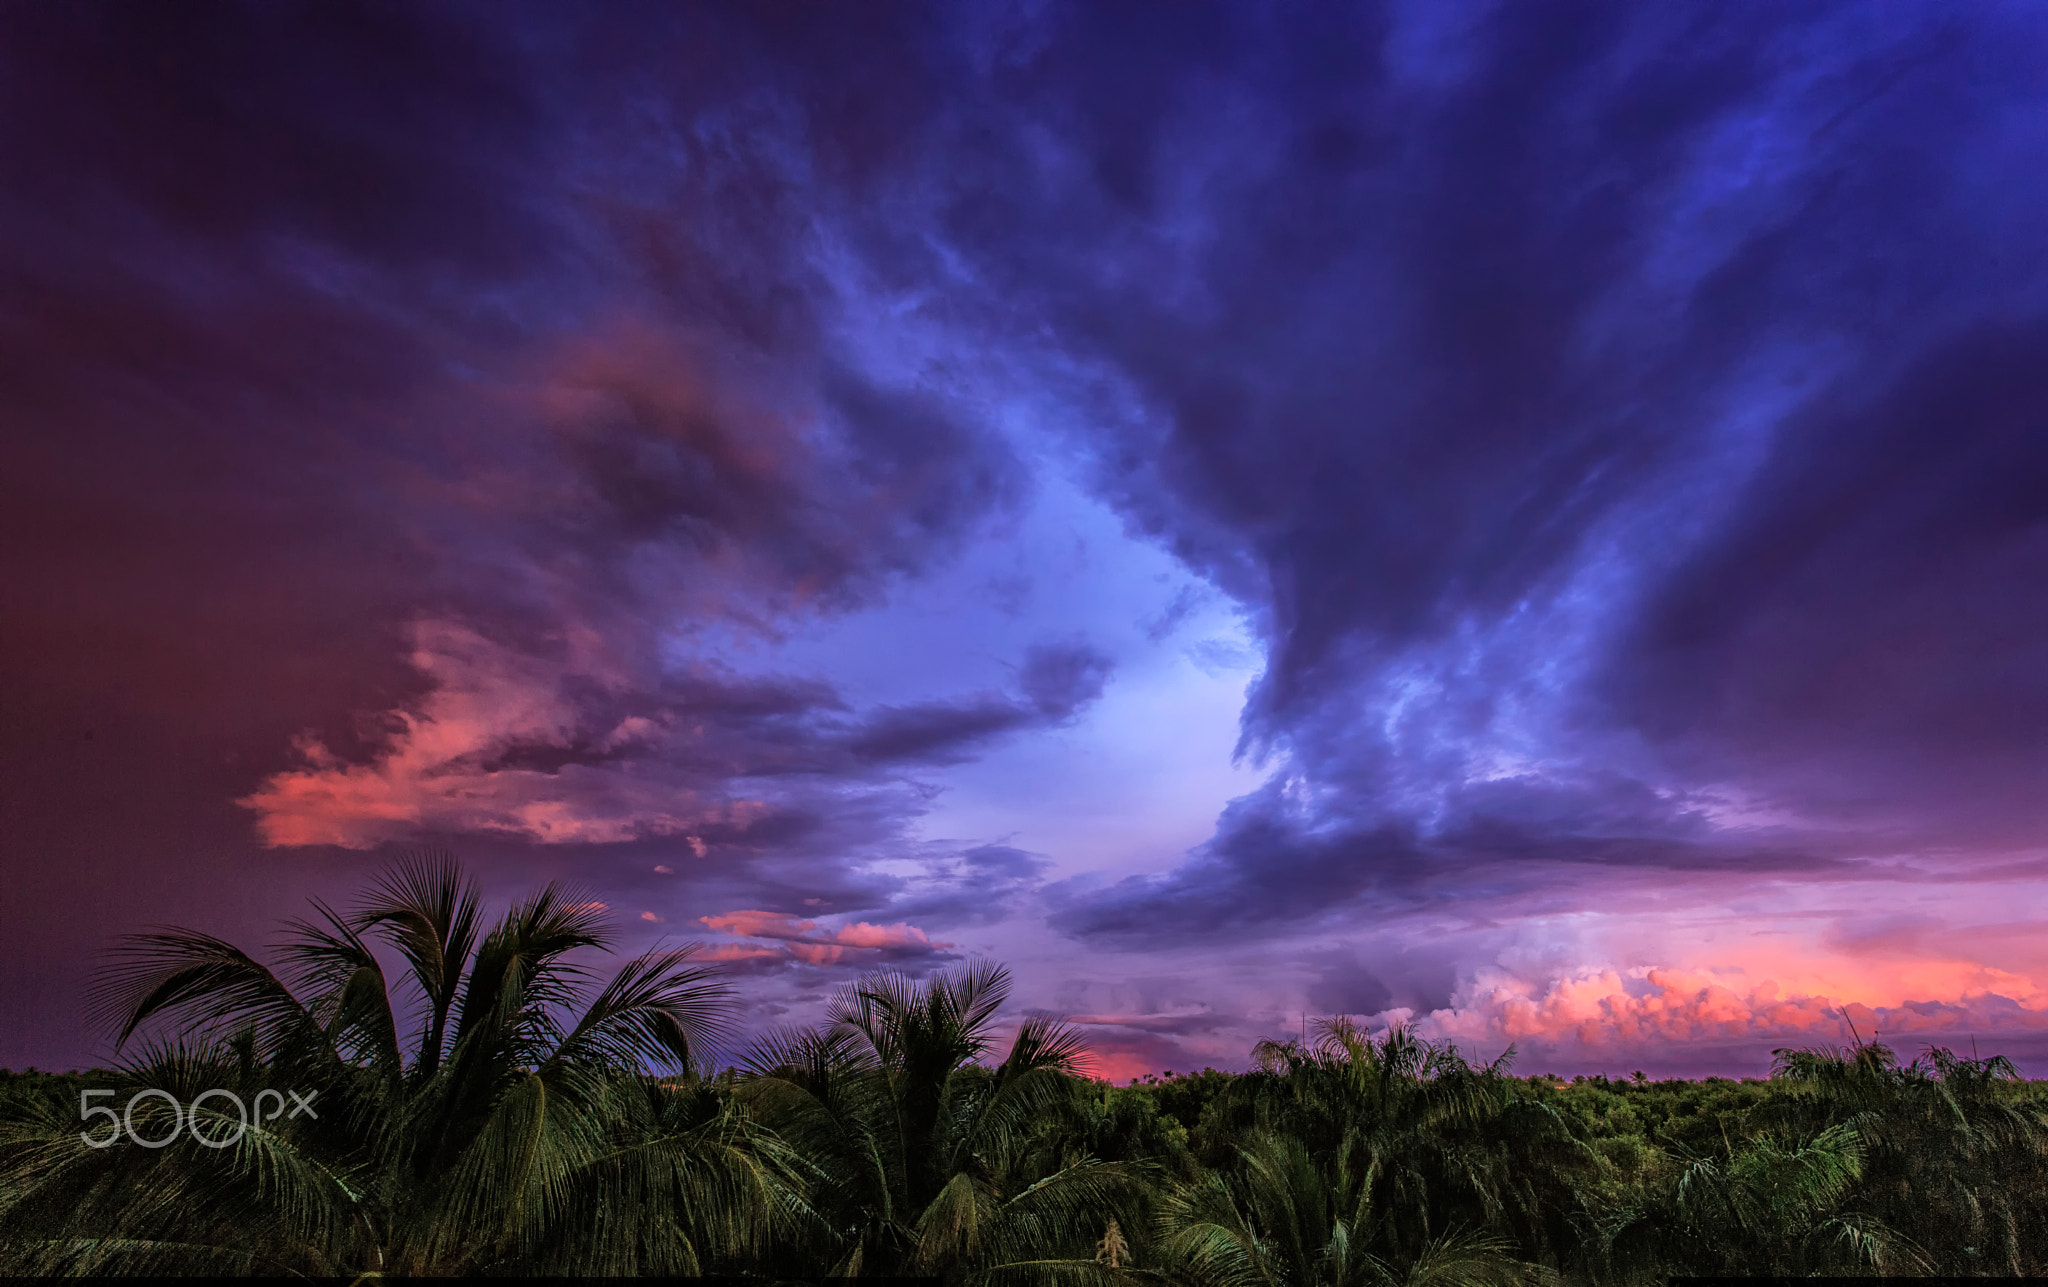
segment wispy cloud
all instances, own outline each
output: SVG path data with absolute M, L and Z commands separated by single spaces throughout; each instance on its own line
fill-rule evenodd
M 303 767 L 275 774 L 240 804 L 257 814 L 265 841 L 273 846 L 332 845 L 362 848 L 426 832 L 498 834 L 550 844 L 605 844 L 678 836 L 700 860 L 711 845 L 750 845 L 756 829 L 784 813 L 887 798 L 906 817 L 916 806 L 897 778 L 904 767 L 964 754 L 993 737 L 1063 720 L 1100 694 L 1108 660 L 1092 650 L 1065 644 L 1028 649 L 1020 695 L 986 693 L 855 716 L 830 688 L 815 682 L 746 679 L 709 666 L 678 672 L 635 670 L 589 634 L 578 633 L 543 653 L 519 652 L 459 623 L 425 620 L 414 625 L 412 663 L 431 686 L 418 703 L 387 713 L 388 737 L 364 762 L 346 763 L 313 735 L 299 739 Z
M 738 910 L 698 919 L 709 928 L 741 939 L 758 940 L 752 943 L 715 943 L 706 959 L 738 962 L 784 960 L 812 966 L 850 965 L 868 967 L 909 960 L 951 958 L 953 943 L 933 940 L 922 929 L 900 921 L 886 926 L 854 921 L 831 930 L 795 915 L 755 910 Z

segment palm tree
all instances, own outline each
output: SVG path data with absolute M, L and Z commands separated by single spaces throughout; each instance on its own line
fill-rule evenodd
M 1867 1162 L 1851 1208 L 1874 1226 L 1914 1231 L 1925 1270 L 1951 1274 L 2037 1274 L 2048 1268 L 2041 1246 L 2048 1237 L 2048 1115 L 2038 1100 L 2023 1102 L 2016 1093 L 2024 1087 L 2009 1059 L 1963 1059 L 1944 1048 L 1930 1048 L 1923 1057 L 1905 1063 L 1886 1045 L 1858 1040 L 1846 1050 L 1824 1047 L 1776 1051 L 1772 1077 L 1792 1092 L 1778 1104 L 1775 1119 L 1809 1129 L 1852 1128 L 1865 1143 Z
M 486 930 L 476 888 L 445 855 L 402 861 L 347 916 L 315 901 L 315 917 L 288 923 L 281 975 L 229 942 L 190 930 L 162 929 L 125 938 L 96 984 L 97 1011 L 121 1049 L 147 1027 L 169 1031 L 126 1067 L 123 1089 L 139 1093 L 134 1135 L 94 1148 L 56 1105 L 17 1114 L 0 1132 L 0 1268 L 21 1272 L 223 1271 L 416 1274 L 508 1269 L 689 1273 L 751 1255 L 807 1219 L 788 1152 L 696 1077 L 731 1008 L 728 987 L 682 948 L 653 950 L 627 962 L 602 984 L 577 957 L 612 948 L 602 906 L 550 883 Z M 296 1115 L 274 1112 L 244 1129 L 217 1088 L 248 1104 L 308 1104 Z M 411 996 L 394 996 L 372 942 L 397 951 Z M 184 1104 L 191 1130 L 160 1149 L 136 1143 L 169 1135 Z
M 1258 1070 L 1237 1080 L 1205 1121 L 1200 1148 L 1211 1174 L 1177 1192 L 1163 1216 L 1167 1245 L 1191 1278 L 1222 1283 L 1350 1284 L 1407 1281 L 1497 1282 L 1535 1272 L 1513 1252 L 1542 1253 L 1544 1202 L 1571 1193 L 1563 1173 L 1584 1160 L 1582 1147 L 1547 1106 L 1518 1098 L 1506 1073 L 1512 1049 L 1490 1065 L 1474 1066 L 1448 1044 L 1428 1042 L 1398 1023 L 1376 1038 L 1343 1017 L 1320 1025 L 1316 1043 L 1263 1042 L 1253 1051 Z
M 1531 1278 L 1529 1267 L 1511 1259 L 1512 1245 L 1504 1239 L 1465 1229 L 1451 1229 L 1425 1242 L 1419 1253 L 1399 1267 L 1373 1253 L 1386 1220 L 1374 1206 L 1374 1163 L 1359 1149 L 1341 1149 L 1326 1157 L 1292 1134 L 1262 1129 L 1236 1147 L 1235 1165 L 1211 1173 L 1171 1194 L 1163 1207 L 1164 1249 L 1182 1281 L 1206 1287 L 1501 1287 Z
M 1838 1125 L 1810 1136 L 1780 1131 L 1730 1141 L 1720 1156 L 1666 1157 L 1624 1205 L 1606 1215 L 1602 1240 L 1605 1276 L 1630 1281 L 1659 1281 L 1671 1274 L 1803 1276 L 1819 1273 L 1915 1272 L 1924 1268 L 1913 1248 L 1882 1223 L 1854 1210 L 1849 1203 L 1865 1170 L 1865 1142 L 1852 1126 Z
M 1100 1162 L 1071 1146 L 1085 1119 L 1089 1091 L 1075 1076 L 1086 1056 L 1076 1032 L 1057 1021 L 1035 1016 L 1021 1023 L 1006 1054 L 993 1068 L 977 1062 L 994 1049 L 994 1021 L 1009 995 L 1009 975 L 1003 968 L 977 961 L 921 982 L 888 972 L 869 975 L 838 993 L 824 1027 L 773 1036 L 756 1047 L 738 1095 L 829 1180 L 819 1212 L 831 1229 L 833 1273 L 936 1274 L 951 1282 L 1099 1281 L 1121 1277 L 1128 1248 L 1118 1224 L 1141 1174 L 1133 1165 Z
M 2048 1101 L 2007 1062 L 1933 1050 L 1907 1064 L 1880 1044 L 1778 1051 L 1771 1082 L 1562 1085 L 1507 1076 L 1510 1053 L 1482 1066 L 1399 1025 L 1374 1036 L 1343 1019 L 1320 1025 L 1315 1042 L 1262 1042 L 1250 1074 L 1203 1074 L 1198 1118 L 1188 1101 L 1082 1080 L 1087 1056 L 1074 1029 L 1039 1015 L 998 1040 L 1009 974 L 977 962 L 919 980 L 888 972 L 865 976 L 833 997 L 824 1024 L 758 1041 L 739 1070 L 707 1077 L 732 994 L 686 947 L 651 951 L 600 974 L 594 965 L 614 942 L 599 904 L 551 884 L 489 921 L 473 884 L 445 857 L 403 861 L 343 913 L 323 904 L 287 926 L 273 966 L 208 934 L 165 928 L 123 939 L 96 985 L 94 1014 L 128 1062 L 85 1087 L 126 1110 L 82 1136 L 77 1083 L 0 1079 L 0 1273 L 430 1274 L 459 1273 L 929 1275 L 960 1286 L 1169 1283 L 1199 1287 L 1504 1287 L 1574 1278 L 1643 1284 L 1675 1274 L 2042 1273 L 2048 1238 Z

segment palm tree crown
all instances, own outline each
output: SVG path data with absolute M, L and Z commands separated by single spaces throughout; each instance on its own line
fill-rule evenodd
M 117 1236 L 34 1242 L 26 1264 L 37 1269 L 98 1270 L 256 1266 L 306 1272 L 443 1272 L 546 1263 L 561 1228 L 590 1219 L 623 1184 L 635 1188 L 644 1211 L 704 1217 L 649 1224 L 616 1255 L 635 1267 L 687 1272 L 766 1233 L 725 1217 L 709 1218 L 705 1188 L 754 1187 L 766 1220 L 789 1218 L 772 1165 L 691 1122 L 689 1083 L 732 1008 L 728 985 L 691 959 L 694 948 L 655 949 L 627 962 L 602 984 L 576 956 L 612 949 L 602 906 L 551 883 L 520 902 L 486 930 L 477 889 L 446 856 L 426 855 L 398 864 L 349 915 L 315 902 L 315 916 L 288 924 L 280 974 L 229 942 L 190 930 L 162 929 L 124 939 L 96 983 L 94 1011 L 122 1048 L 147 1028 L 163 1032 L 128 1070 L 135 1086 L 232 1090 L 245 1105 L 265 1090 L 307 1097 L 316 1115 L 253 1124 L 222 1158 L 192 1138 L 163 1149 L 80 1147 L 74 1132 L 15 1128 L 6 1178 L 36 1201 L 72 1205 L 68 1224 L 114 1231 Z M 385 944 L 404 960 L 406 995 L 395 995 L 372 943 Z M 226 1139 L 235 1123 L 221 1098 L 190 1120 Z M 664 1183 L 650 1183 L 653 1154 L 668 1157 Z M 647 1084 L 643 1071 L 681 1076 L 679 1085 Z

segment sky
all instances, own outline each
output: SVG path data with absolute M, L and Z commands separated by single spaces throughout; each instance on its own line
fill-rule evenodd
M 1103 1076 L 1246 1065 L 1252 1044 L 1336 1014 L 1399 1022 L 1525 1072 L 1762 1075 L 1774 1048 L 1867 1039 L 2001 1051 L 2048 1077 L 2048 16 L 2034 3 L 1663 3 L 552 5 L 5 5 L 0 26 L 0 1066 L 80 1067 L 112 1056 L 79 1000 L 98 957 L 119 935 L 170 922 L 261 945 L 313 895 L 342 902 L 406 849 L 452 850 L 497 900 L 559 878 L 613 910 L 624 950 L 690 940 L 728 967 L 753 1029 L 804 1021 L 861 972 L 996 958 L 1016 972 L 1015 1004 L 1081 1024 Z

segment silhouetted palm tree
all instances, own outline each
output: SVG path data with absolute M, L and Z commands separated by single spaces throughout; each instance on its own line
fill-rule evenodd
M 1684 1275 L 2048 1272 L 2048 1098 L 2002 1058 L 1964 1059 L 1940 1048 L 1904 1065 L 1883 1045 L 1779 1051 L 1770 1082 L 1513 1079 L 1506 1056 L 1483 1066 L 1400 1025 L 1372 1035 L 1343 1019 L 1321 1025 L 1314 1041 L 1261 1043 L 1255 1069 L 1118 1088 L 1084 1080 L 1085 1054 L 1073 1028 L 1029 1017 L 998 1051 L 1008 973 L 978 962 L 920 979 L 873 973 L 838 992 L 822 1025 L 758 1041 L 742 1069 L 706 1076 L 732 996 L 685 948 L 648 952 L 600 976 L 591 964 L 612 945 L 600 906 L 551 884 L 488 923 L 474 888 L 445 857 L 403 862 L 352 907 L 289 923 L 275 970 L 222 939 L 170 928 L 124 939 L 97 985 L 96 1018 L 132 1059 L 104 1084 L 124 1120 L 81 1136 L 77 1080 L 0 1077 L 0 1273 L 92 1273 L 932 1275 L 954 1284 L 1178 1284 L 1184 1287 L 1533 1287 L 1565 1277 L 1621 1287 Z
M 1609 1274 L 1631 1281 L 1657 1281 L 1672 1273 L 1726 1276 L 1804 1276 L 1817 1273 L 1915 1272 L 1922 1266 L 1912 1245 L 1880 1222 L 1846 1207 L 1864 1170 L 1865 1143 L 1853 1128 L 1842 1124 L 1805 1138 L 1777 1133 L 1731 1142 L 1725 1156 L 1669 1159 L 1625 1205 L 1608 1215 L 1601 1246 Z
M 1514 1259 L 1509 1241 L 1477 1231 L 1452 1229 L 1426 1241 L 1417 1254 L 1396 1265 L 1374 1253 L 1389 1214 L 1374 1208 L 1374 1171 L 1362 1150 L 1341 1150 L 1330 1157 L 1290 1134 L 1262 1129 L 1237 1146 L 1235 1164 L 1176 1190 L 1164 1201 L 1162 1250 L 1175 1268 L 1173 1279 L 1203 1287 L 1419 1287 L 1502 1287 L 1539 1276 Z
M 1009 973 L 993 964 L 971 963 L 921 982 L 890 972 L 867 976 L 835 997 L 827 1026 L 770 1039 L 755 1050 L 739 1097 L 829 1178 L 819 1209 L 837 1234 L 834 1273 L 933 1273 L 950 1281 L 1043 1282 L 1116 1279 L 1122 1269 L 1097 1258 L 1138 1177 L 1133 1166 L 1101 1162 L 1066 1146 L 1083 1122 L 1089 1089 L 1073 1075 L 1085 1056 L 1076 1032 L 1048 1018 L 1030 1018 L 1020 1025 L 1004 1058 L 991 1069 L 975 1062 L 994 1048 L 994 1019 L 1009 995 Z
M 166 929 L 126 938 L 97 984 L 98 1012 L 123 1046 L 148 1024 L 173 1032 L 127 1068 L 124 1090 L 152 1089 L 133 1118 L 142 1139 L 169 1136 L 183 1103 L 192 1129 L 161 1149 L 123 1139 L 93 1148 L 59 1110 L 17 1118 L 0 1138 L 0 1191 L 5 1191 L 6 1268 L 39 1272 L 219 1270 L 407 1274 L 506 1269 L 689 1273 L 758 1252 L 772 1235 L 806 1220 L 787 1150 L 710 1094 L 692 1074 L 730 1009 L 729 989 L 680 947 L 634 957 L 602 984 L 573 954 L 611 948 L 602 907 L 550 883 L 485 930 L 475 887 L 443 856 L 403 862 L 348 916 L 315 902 L 316 919 L 289 923 L 282 976 L 230 943 L 192 930 Z M 403 956 L 418 1018 L 410 1038 L 371 941 L 382 941 Z M 239 1122 L 229 1090 L 246 1105 L 296 1094 L 312 1106 L 295 1116 L 275 1112 L 225 1147 Z
M 1844 1051 L 1825 1047 L 1776 1051 L 1772 1077 L 1794 1093 L 1779 1099 L 1769 1117 L 1810 1129 L 1847 1127 L 1864 1142 L 1866 1162 L 1851 1208 L 1876 1228 L 1917 1231 L 1915 1260 L 1929 1273 L 2021 1275 L 2048 1271 L 2048 1228 L 2043 1225 L 2044 1188 L 2048 1188 L 2048 1114 L 2039 1102 L 2023 1103 L 2010 1092 L 2021 1088 L 2018 1073 L 2007 1058 L 1964 1059 L 1943 1048 L 1931 1048 L 1924 1057 L 1902 1064 L 1888 1045 L 1859 1041 Z
M 1534 1188 L 1511 1173 L 1518 1152 L 1570 1167 L 1580 1146 L 1546 1108 L 1517 1101 L 1506 1073 L 1512 1049 L 1491 1065 L 1473 1066 L 1450 1045 L 1425 1041 L 1398 1024 L 1376 1038 L 1342 1018 L 1323 1023 L 1316 1043 L 1264 1042 L 1253 1051 L 1259 1070 L 1238 1080 L 1204 1122 L 1206 1179 L 1180 1190 L 1166 1205 L 1165 1242 L 1185 1273 L 1221 1283 L 1349 1284 L 1405 1281 L 1500 1282 L 1534 1273 L 1501 1231 Z

